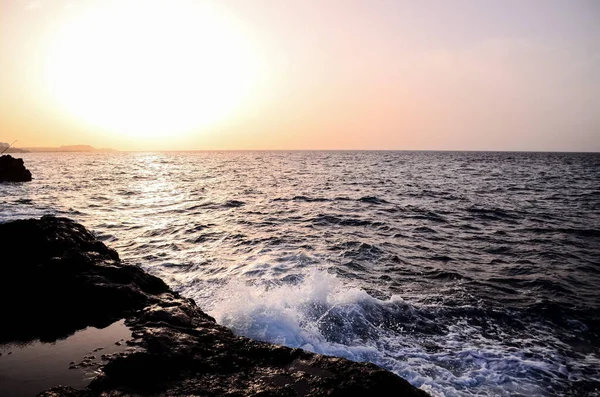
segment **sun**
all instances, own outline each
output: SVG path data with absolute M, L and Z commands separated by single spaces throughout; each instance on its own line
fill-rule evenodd
M 103 130 L 133 138 L 154 140 L 198 131 L 230 116 L 250 98 L 258 80 L 260 60 L 252 44 L 235 19 L 215 2 L 196 0 L 96 0 L 70 12 L 70 18 L 60 26 L 50 40 L 45 68 L 47 86 L 56 105 L 86 124 Z

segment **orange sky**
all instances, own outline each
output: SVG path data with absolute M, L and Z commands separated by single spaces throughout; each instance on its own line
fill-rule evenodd
M 600 151 L 600 4 L 595 1 L 470 1 L 252 0 L 228 0 L 210 3 L 199 0 L 38 0 L 0 0 L 0 141 L 19 140 L 17 147 L 82 144 L 126 150 L 285 149 L 527 150 Z

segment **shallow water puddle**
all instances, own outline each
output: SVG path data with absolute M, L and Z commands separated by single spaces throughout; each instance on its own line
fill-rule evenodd
M 0 346 L 0 396 L 11 397 L 34 396 L 43 391 L 59 385 L 81 388 L 86 387 L 97 374 L 98 367 L 107 361 L 110 355 L 127 353 L 136 350 L 125 343 L 132 339 L 132 332 L 125 324 L 125 320 L 120 320 L 103 329 L 89 327 L 76 333 L 65 339 L 50 343 L 35 341 L 24 345 L 12 343 Z

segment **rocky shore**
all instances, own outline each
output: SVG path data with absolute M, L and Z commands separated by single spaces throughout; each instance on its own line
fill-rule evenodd
M 2 155 L 0 158 L 0 182 L 26 182 L 32 180 L 32 176 L 30 171 L 25 168 L 23 160 L 15 158 L 9 155 Z
M 145 272 L 141 268 L 122 263 L 115 251 L 107 247 L 82 226 L 66 218 L 44 217 L 0 224 L 0 249 L 2 253 L 3 286 L 0 290 L 0 310 L 3 325 L 0 329 L 0 343 L 33 341 L 52 342 L 90 326 L 102 328 L 123 319 L 133 333 L 129 345 L 135 348 L 130 354 L 117 354 L 106 357 L 99 373 L 86 388 L 77 390 L 63 385 L 42 392 L 41 396 L 189 396 L 346 396 L 355 395 L 425 397 L 429 395 L 411 386 L 407 381 L 372 364 L 352 362 L 346 359 L 324 356 L 240 337 L 218 324 L 190 300 L 173 291 L 161 280 Z

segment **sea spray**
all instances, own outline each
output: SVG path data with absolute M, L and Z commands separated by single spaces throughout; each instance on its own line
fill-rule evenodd
M 525 349 L 514 348 L 508 335 L 499 340 L 487 334 L 482 327 L 475 326 L 464 318 L 449 324 L 447 318 L 440 317 L 439 321 L 445 325 L 437 327 L 430 319 L 437 315 L 444 316 L 445 308 L 436 306 L 423 307 L 411 304 L 398 295 L 383 300 L 372 297 L 364 290 L 350 286 L 341 279 L 323 269 L 309 269 L 292 283 L 250 283 L 237 277 L 216 289 L 211 297 L 212 303 L 204 302 L 217 321 L 239 334 L 256 339 L 304 349 L 327 355 L 339 356 L 358 361 L 369 361 L 389 369 L 435 396 L 453 397 L 470 395 L 503 396 L 524 395 L 541 397 L 545 393 L 537 384 L 542 378 L 559 383 L 565 380 L 560 374 L 567 366 L 566 358 L 548 342 L 560 343 L 541 339 L 549 337 L 546 329 L 538 329 L 521 336 Z M 415 334 L 422 334 L 415 340 Z
M 333 354 L 330 350 L 325 333 L 331 323 L 328 318 L 338 309 L 353 310 L 359 301 L 366 300 L 375 300 L 365 292 L 359 289 L 345 289 L 343 284 L 339 279 L 323 270 L 308 270 L 299 283 L 285 284 L 250 285 L 239 279 L 232 280 L 213 297 L 215 303 L 210 309 L 210 313 L 221 323 L 244 335 L 257 339 L 305 349 L 321 353 Z M 345 346 L 339 345 L 335 350 L 346 350 Z

